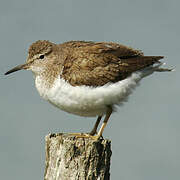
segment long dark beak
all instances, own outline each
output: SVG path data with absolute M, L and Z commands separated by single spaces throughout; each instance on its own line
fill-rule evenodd
M 24 69 L 27 69 L 28 68 L 28 64 L 21 64 L 23 65 L 19 65 L 10 70 L 5 73 L 5 75 L 7 75 L 14 72 Z

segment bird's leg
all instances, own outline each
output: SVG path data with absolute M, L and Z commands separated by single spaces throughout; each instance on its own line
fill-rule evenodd
M 103 116 L 98 116 L 98 117 L 94 126 L 90 133 L 71 133 L 69 134 L 78 137 L 76 138 L 87 137 L 93 136 L 97 133 L 97 129 L 102 117 Z
M 112 113 L 112 108 L 113 107 L 109 106 L 107 111 L 106 114 L 105 118 L 101 127 L 97 135 L 85 134 L 76 135 L 77 138 L 90 138 L 94 140 L 97 140 L 102 136 L 104 129 L 106 126 L 110 116 Z M 92 131 L 96 128 L 96 124 L 97 126 L 99 122 L 97 122 L 101 120 L 100 117 L 101 116 L 99 116 L 96 122 L 95 127 Z
M 112 113 L 112 111 L 113 111 L 111 106 L 109 106 L 109 107 L 106 114 L 105 118 L 101 127 L 97 135 L 97 139 L 101 137 L 105 128 L 110 117 Z
M 97 133 L 97 129 L 102 117 L 103 116 L 98 116 L 98 117 L 95 124 L 93 128 L 89 134 L 93 136 L 94 135 Z

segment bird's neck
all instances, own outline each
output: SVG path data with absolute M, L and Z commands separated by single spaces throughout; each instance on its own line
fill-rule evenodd
M 36 74 L 35 77 L 35 85 L 40 95 L 41 96 L 45 98 L 46 100 L 46 96 L 48 92 L 53 86 L 55 81 L 58 77 L 59 75 L 60 77 L 60 73 L 59 69 L 54 69 L 53 67 L 48 69 L 47 69 L 41 73 L 40 74 Z

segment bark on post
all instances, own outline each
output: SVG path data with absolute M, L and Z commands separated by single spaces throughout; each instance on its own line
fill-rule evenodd
M 97 141 L 87 138 L 75 138 L 74 136 L 66 134 L 51 134 L 46 137 L 46 163 L 44 179 L 47 180 L 110 180 L 110 169 L 111 147 L 111 141 L 102 139 Z

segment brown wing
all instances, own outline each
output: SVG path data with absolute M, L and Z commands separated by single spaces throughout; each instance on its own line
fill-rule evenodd
M 151 65 L 158 61 L 160 59 L 164 57 L 160 56 L 144 56 L 142 52 L 138 50 L 135 50 L 126 46 L 114 43 L 107 43 L 103 42 L 97 43 L 92 42 L 76 41 L 73 41 L 62 44 L 62 47 L 66 47 L 66 51 L 68 54 L 64 62 L 63 69 L 61 76 L 63 78 L 71 84 L 71 85 L 76 86 L 84 85 L 91 86 L 101 86 L 110 82 L 116 82 L 124 79 L 129 76 L 132 72 L 136 71 Z

